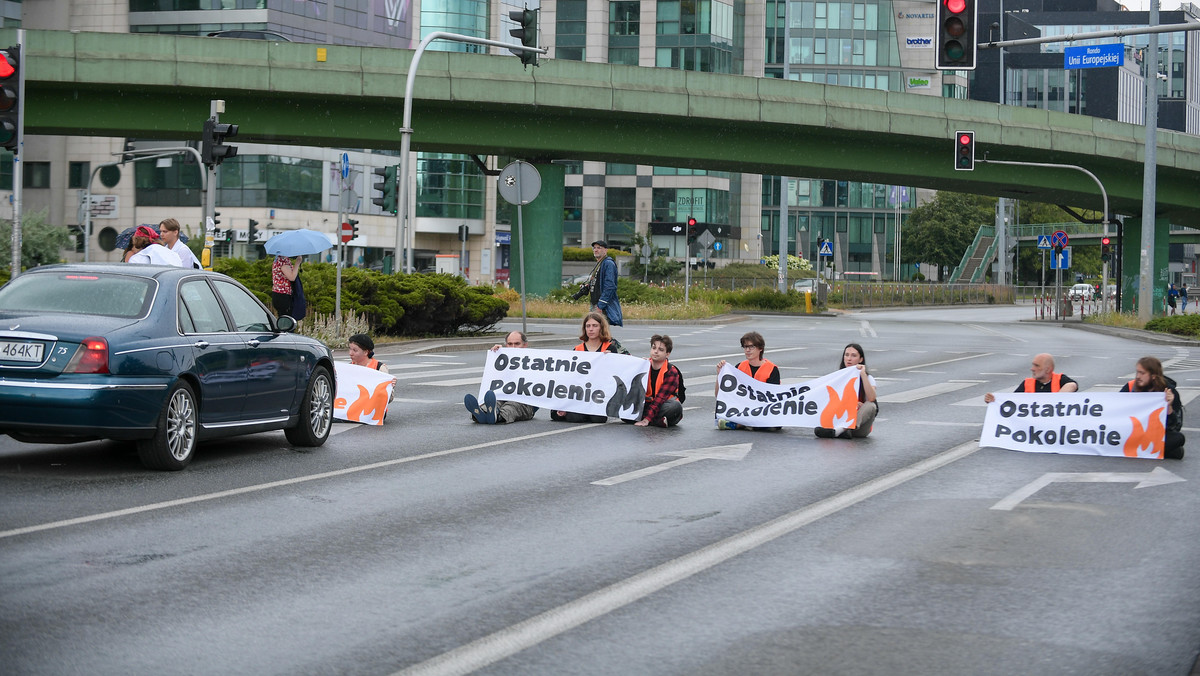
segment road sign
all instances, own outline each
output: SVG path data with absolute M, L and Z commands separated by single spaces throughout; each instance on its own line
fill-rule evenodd
M 833 256 L 833 251 L 832 244 L 830 241 L 826 241 L 821 244 L 819 251 L 819 256 Z
M 1069 246 L 1064 248 L 1060 251 L 1056 251 L 1052 254 L 1051 261 L 1051 269 L 1065 270 L 1070 268 L 1071 253 L 1071 249 Z
M 349 164 L 349 160 L 348 153 L 343 152 L 341 160 L 341 177 L 344 181 L 347 177 L 348 179 L 350 169 Z
M 704 250 L 708 248 L 715 242 L 715 237 L 707 229 L 698 237 L 697 241 Z
M 1124 44 L 1120 43 L 1112 44 L 1079 46 L 1075 47 L 1065 47 L 1064 52 L 1064 69 L 1076 69 L 1123 66 Z
M 503 198 L 510 203 L 516 205 L 523 205 L 528 204 L 536 198 L 540 192 L 541 186 L 540 174 L 532 164 L 518 160 L 508 164 L 501 172 L 497 179 L 498 190 Z
M 1050 249 L 1054 247 L 1051 243 L 1051 239 L 1049 235 L 1037 235 L 1037 249 Z
M 347 243 L 352 240 L 354 236 L 353 231 L 353 227 L 348 222 L 343 222 L 341 225 L 341 240 L 343 243 Z
M 1068 247 L 1068 234 L 1061 230 L 1058 230 L 1053 233 L 1050 238 L 1051 246 L 1055 248 L 1060 247 Z

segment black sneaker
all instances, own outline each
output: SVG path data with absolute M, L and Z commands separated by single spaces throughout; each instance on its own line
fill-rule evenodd
M 834 430 L 829 428 L 818 427 L 813 429 L 816 437 L 823 438 L 834 438 L 835 434 Z

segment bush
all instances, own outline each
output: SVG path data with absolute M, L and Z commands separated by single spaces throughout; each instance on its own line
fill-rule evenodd
M 342 272 L 341 311 L 365 315 L 372 333 L 401 336 L 422 335 L 451 335 L 463 332 L 479 332 L 489 329 L 508 314 L 508 301 L 495 296 L 492 286 L 471 287 L 461 277 L 445 274 L 399 274 L 385 275 L 377 271 L 346 267 Z M 307 263 L 300 269 L 310 313 L 333 316 L 336 302 L 336 269 L 333 264 Z M 213 269 L 235 278 L 270 305 L 270 279 L 271 257 L 251 263 L 237 259 L 219 259 Z
M 1145 325 L 1145 329 L 1153 331 L 1191 337 L 1200 337 L 1200 315 L 1176 315 L 1154 318 Z

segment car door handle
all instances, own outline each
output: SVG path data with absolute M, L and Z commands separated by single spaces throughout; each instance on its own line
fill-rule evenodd
M 203 349 L 208 348 L 210 344 L 206 341 L 201 340 L 194 343 L 194 347 L 199 349 Z
M 256 339 L 249 339 L 248 344 L 252 347 L 257 347 L 260 345 L 260 341 Z

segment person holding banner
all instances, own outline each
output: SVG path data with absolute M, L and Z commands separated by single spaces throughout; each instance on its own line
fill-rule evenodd
M 641 419 L 634 423 L 637 426 L 647 426 L 668 427 L 677 425 L 683 417 L 682 403 L 686 398 L 682 375 L 676 366 L 670 364 L 668 358 L 673 348 L 673 342 L 669 336 L 655 334 L 650 338 L 650 367 L 647 383 L 645 401 Z
M 1181 432 L 1183 409 L 1175 381 L 1165 376 L 1160 359 L 1150 356 L 1138 359 L 1135 369 L 1135 378 L 1123 386 L 1120 392 L 1163 392 L 1165 401 L 1170 408 L 1166 419 L 1165 444 L 1164 457 L 1170 459 L 1183 459 L 1185 438 Z
M 385 374 L 391 374 L 386 364 L 374 358 L 374 341 L 367 335 L 362 333 L 349 336 L 347 349 L 351 364 L 375 370 Z M 394 397 L 394 385 L 388 400 L 390 404 Z
M 1018 393 L 1043 393 L 1074 392 L 1078 391 L 1078 383 L 1064 374 L 1054 372 L 1054 361 L 1052 356 L 1047 353 L 1037 354 L 1033 359 L 1030 370 L 1032 376 L 1024 380 L 1014 391 Z M 995 401 L 994 394 L 989 392 L 984 395 L 984 402 L 991 403 Z
M 610 334 L 608 322 L 603 314 L 593 311 L 584 316 L 580 338 L 582 342 L 574 347 L 574 351 L 619 353 L 627 353 L 620 344 Z M 578 423 L 582 422 L 595 423 L 602 423 L 607 421 L 606 416 L 584 414 L 572 412 L 552 410 L 550 416 L 553 421 Z
M 772 384 L 780 384 L 780 373 L 777 366 L 764 358 L 765 346 L 765 341 L 762 335 L 754 330 L 743 335 L 740 340 L 746 359 L 739 363 L 736 368 L 757 381 Z M 716 423 L 718 429 L 749 429 L 778 430 L 778 427 L 751 428 L 719 418 Z M 716 366 L 718 374 L 726 364 L 726 360 L 721 360 Z
M 823 438 L 865 438 L 871 433 L 873 422 L 877 415 L 878 407 L 876 396 L 876 381 L 867 371 L 864 351 L 861 345 L 851 342 L 844 348 L 842 357 L 837 370 L 848 368 L 857 368 L 859 372 L 858 405 L 855 428 L 839 431 L 832 428 L 818 427 L 814 428 L 815 436 Z
M 503 424 L 522 421 L 531 420 L 539 408 L 525 403 L 510 401 L 497 401 L 494 391 L 489 391 L 484 394 L 484 401 L 481 405 L 474 395 L 467 394 L 464 399 L 464 404 L 475 422 L 485 424 Z M 515 348 L 528 348 L 527 337 L 524 332 L 515 330 L 507 334 L 504 347 Z M 498 351 L 502 346 L 498 344 L 489 349 L 493 352 Z

